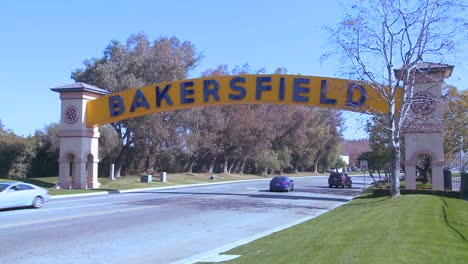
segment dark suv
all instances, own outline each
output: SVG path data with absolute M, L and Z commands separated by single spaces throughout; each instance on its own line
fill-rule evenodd
M 340 187 L 344 188 L 346 186 L 349 188 L 353 187 L 352 186 L 352 182 L 351 177 L 349 177 L 346 173 L 334 172 L 335 173 L 331 173 L 328 179 L 329 188 L 332 188 L 333 186 Z

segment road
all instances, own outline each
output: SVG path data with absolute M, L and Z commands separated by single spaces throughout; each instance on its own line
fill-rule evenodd
M 0 258 L 2 263 L 19 263 L 23 264 L 56 263 L 191 263 L 202 259 L 217 251 L 232 247 L 242 241 L 246 242 L 325 212 L 350 200 L 361 191 L 362 186 L 358 177 L 353 177 L 353 189 L 329 189 L 325 177 L 295 177 L 295 191 L 287 193 L 271 193 L 267 191 L 269 180 L 262 180 L 222 184 L 136 191 L 106 195 L 53 199 L 39 210 L 30 209 L 0 210 Z

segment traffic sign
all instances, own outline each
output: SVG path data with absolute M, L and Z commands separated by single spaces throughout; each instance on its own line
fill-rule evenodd
M 368 168 L 368 161 L 366 160 L 361 160 L 360 162 L 360 166 L 362 171 L 366 171 Z

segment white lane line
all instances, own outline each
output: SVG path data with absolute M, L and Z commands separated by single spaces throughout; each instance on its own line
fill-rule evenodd
M 98 212 L 89 214 L 74 216 L 52 218 L 50 218 L 42 220 L 32 221 L 13 224 L 7 225 L 0 225 L 0 229 L 16 227 L 45 223 L 47 223 L 57 221 L 76 219 L 80 218 L 97 216 L 109 214 L 110 214 L 133 211 L 139 210 L 148 208 L 145 206 L 141 207 L 136 207 L 124 209 L 115 210 L 103 212 Z
M 39 210 L 21 211 L 13 212 L 6 214 L 0 214 L 0 216 L 18 215 L 27 214 L 46 212 L 52 211 L 67 210 L 74 210 L 82 208 L 94 207 L 105 206 L 114 205 L 122 203 L 129 202 L 129 201 L 124 200 L 122 201 L 116 201 L 104 203 L 96 203 L 84 205 L 74 206 L 61 207 L 53 208 L 43 208 Z M 153 199 L 163 199 L 167 198 L 185 196 L 191 194 L 176 194 L 174 195 L 155 198 L 150 198 Z M 73 201 L 76 202 L 86 202 L 84 201 Z M 72 201 L 68 201 L 69 204 Z

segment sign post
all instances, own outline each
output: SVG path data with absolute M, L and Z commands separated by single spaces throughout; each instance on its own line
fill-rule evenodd
M 368 168 L 368 161 L 366 160 L 361 160 L 360 163 L 361 169 L 364 173 L 364 188 L 366 188 L 366 182 L 365 173 Z

